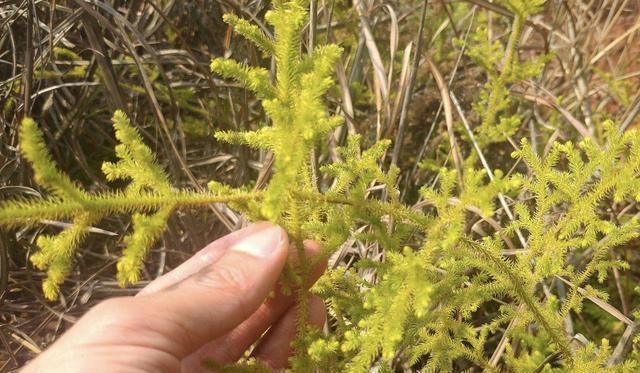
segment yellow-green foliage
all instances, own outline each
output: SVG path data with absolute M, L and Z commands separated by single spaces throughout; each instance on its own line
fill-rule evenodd
M 301 30 L 307 21 L 307 13 L 301 2 L 278 2 L 274 3 L 274 9 L 265 14 L 265 19 L 273 26 L 276 42 L 268 38 L 261 30 L 234 16 L 225 16 L 226 20 L 235 26 L 236 31 L 256 44 L 266 55 L 274 57 L 278 67 L 275 84 L 270 83 L 269 72 L 263 68 L 245 66 L 235 61 L 226 59 L 214 59 L 211 65 L 212 71 L 236 80 L 252 91 L 262 100 L 262 104 L 272 123 L 255 131 L 235 133 L 221 132 L 216 134 L 217 138 L 228 142 L 245 144 L 254 147 L 272 151 L 275 156 L 275 173 L 265 193 L 261 214 L 271 220 L 280 221 L 282 214 L 290 209 L 290 203 L 282 203 L 288 199 L 287 192 L 291 185 L 300 185 L 304 191 L 310 191 L 312 187 L 308 172 L 308 155 L 320 139 L 343 122 L 342 116 L 328 116 L 322 99 L 325 93 L 333 84 L 330 75 L 341 52 L 340 48 L 335 45 L 320 46 L 309 55 L 303 56 L 300 47 Z
M 333 182 L 319 191 L 311 172 L 310 154 L 342 120 L 329 114 L 322 98 L 333 83 L 330 74 L 341 52 L 335 45 L 320 46 L 307 55 L 300 50 L 300 35 L 308 19 L 304 0 L 276 1 L 265 18 L 275 31 L 273 39 L 248 22 L 231 15 L 225 19 L 275 61 L 276 75 L 273 83 L 267 70 L 224 59 L 213 60 L 212 71 L 241 83 L 259 98 L 271 122 L 250 132 L 217 132 L 216 138 L 270 151 L 276 156 L 274 174 L 265 190 L 253 193 L 211 181 L 208 193 L 174 188 L 152 152 L 123 113 L 114 114 L 118 162 L 103 164 L 106 180 L 128 179 L 125 189 L 95 194 L 86 192 L 56 168 L 46 148 L 42 134 L 30 118 L 22 122 L 20 147 L 33 167 L 36 181 L 52 193 L 47 199 L 10 201 L 0 204 L 0 224 L 8 226 L 37 223 L 41 219 L 72 220 L 71 229 L 37 239 L 40 250 L 30 258 L 37 267 L 49 271 L 43 287 L 47 298 L 55 298 L 82 240 L 87 236 L 87 228 L 111 214 L 132 215 L 133 230 L 124 240 L 126 247 L 117 267 L 121 285 L 137 281 L 145 254 L 162 232 L 170 213 L 178 207 L 224 202 L 256 219 L 266 219 L 285 226 L 297 250 L 302 250 L 302 239 L 315 239 L 323 245 L 322 261 L 353 237 L 381 254 L 372 259 L 360 259 L 352 266 L 331 268 L 312 289 L 328 303 L 330 334 L 309 328 L 304 312 L 299 312 L 293 371 L 369 372 L 372 368 L 385 373 L 403 366 L 430 372 L 464 368 L 491 371 L 602 371 L 611 353 L 607 341 L 575 349 L 563 327 L 563 319 L 572 312 L 580 312 L 586 297 L 606 297 L 589 284 L 594 276 L 603 281 L 609 270 L 626 266 L 623 262 L 609 260 L 609 250 L 637 237 L 640 229 L 637 219 L 624 216 L 614 222 L 603 212 L 606 202 L 631 203 L 640 200 L 640 134 L 634 130 L 621 134 L 612 122 L 605 123 L 601 145 L 589 139 L 576 145 L 558 142 L 545 157 L 538 157 L 525 141 L 513 156 L 524 161 L 521 171 L 505 177 L 501 171 L 479 171 L 471 154 L 462 172 L 441 168 L 437 185 L 421 189 L 421 202 L 414 206 L 403 205 L 397 185 L 400 170 L 393 166 L 387 171 L 379 164 L 391 142 L 384 140 L 361 150 L 362 137 L 351 134 L 339 152 L 340 160 L 323 166 L 320 171 Z M 489 80 L 477 107 L 483 122 L 476 130 L 482 145 L 512 136 L 519 119 L 505 113 L 510 105 L 507 85 L 536 73 L 543 62 L 520 63 L 515 54 L 524 18 L 538 10 L 543 1 L 506 0 L 501 2 L 516 14 L 506 52 L 498 44 L 472 47 L 469 54 L 486 69 Z M 571 285 L 565 300 L 541 294 L 555 280 Z M 302 262 L 300 270 L 287 269 L 291 281 L 304 284 L 314 263 Z M 250 360 L 222 371 L 264 371 L 264 367 Z M 491 359 L 497 341 L 502 335 L 508 341 L 498 362 Z M 506 219 L 501 200 L 516 201 L 514 219 Z M 630 361 L 610 371 L 632 371 L 639 367 Z M 305 286 L 296 286 L 302 311 L 305 306 Z M 487 39 L 479 29 L 474 42 Z
M 116 154 L 120 160 L 116 163 L 104 162 L 103 169 L 107 180 L 126 179 L 132 180 L 125 190 L 94 194 L 87 193 L 56 167 L 45 145 L 42 133 L 32 119 L 27 118 L 22 121 L 20 134 L 22 153 L 33 167 L 35 179 L 43 187 L 50 191 L 51 195 L 48 199 L 36 201 L 22 200 L 4 202 L 0 207 L 0 224 L 10 226 L 35 223 L 42 219 L 72 219 L 71 227 L 53 236 L 45 235 L 38 238 L 37 243 L 40 250 L 31 256 L 31 260 L 38 269 L 47 270 L 47 276 L 43 283 L 44 294 L 49 299 L 57 298 L 60 285 L 64 280 L 71 268 L 74 254 L 87 234 L 90 227 L 106 216 L 114 214 L 133 214 L 133 232 L 124 240 L 127 246 L 118 264 L 118 281 L 123 285 L 136 282 L 146 253 L 163 231 L 170 213 L 175 208 L 180 206 L 199 205 L 217 202 L 232 202 L 259 196 L 240 194 L 222 197 L 208 193 L 200 193 L 172 188 L 164 171 L 155 161 L 153 153 L 143 142 L 137 131 L 122 112 L 115 112 L 113 119 L 116 135 L 120 143 L 116 148 Z
M 482 123 L 475 129 L 478 143 L 482 146 L 493 143 L 502 142 L 514 134 L 520 126 L 520 117 L 508 112 L 512 105 L 510 86 L 515 83 L 538 75 L 550 56 L 542 56 L 525 63 L 521 62 L 518 53 L 518 47 L 524 23 L 527 17 L 540 11 L 545 0 L 501 0 L 500 2 L 513 12 L 515 16 L 511 25 L 511 31 L 506 47 L 497 40 L 491 42 L 489 37 L 487 28 L 483 26 L 478 27 L 470 38 L 467 54 L 475 63 L 482 67 L 487 76 L 487 82 L 480 94 L 480 101 L 474 104 L 474 109 L 479 115 Z

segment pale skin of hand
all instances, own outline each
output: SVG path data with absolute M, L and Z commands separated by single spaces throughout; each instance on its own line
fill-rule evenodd
M 252 344 L 261 339 L 251 354 L 273 369 L 285 368 L 292 351 L 290 344 L 295 334 L 296 307 L 293 297 L 281 294 L 277 283 L 289 254 L 289 239 L 282 228 L 268 223 L 258 223 L 224 237 L 210 244 L 177 268 L 152 282 L 135 297 L 113 298 L 100 303 L 84 316 L 52 346 L 26 366 L 23 372 L 92 372 L 206 372 L 202 363 L 206 358 L 221 364 L 235 362 Z M 312 296 L 309 300 L 309 321 L 320 328 L 325 322 L 324 305 L 319 298 Z M 306 240 L 305 253 L 309 258 L 319 251 L 318 244 Z M 315 282 L 325 269 L 327 263 L 321 263 L 313 269 L 311 281 Z

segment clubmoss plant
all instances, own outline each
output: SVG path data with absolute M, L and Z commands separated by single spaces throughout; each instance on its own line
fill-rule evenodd
M 625 263 L 609 259 L 608 251 L 639 236 L 638 218 L 622 215 L 613 223 L 604 212 L 606 202 L 629 203 L 640 200 L 640 134 L 633 130 L 622 134 L 611 121 L 604 124 L 603 146 L 591 141 L 556 143 L 548 155 L 539 158 L 524 141 L 513 156 L 523 161 L 527 169 L 507 177 L 497 170 L 491 179 L 469 161 L 460 176 L 456 170 L 440 169 L 438 185 L 421 188 L 421 201 L 412 207 L 403 204 L 397 189 L 398 167 L 384 171 L 380 163 L 391 142 L 385 139 L 363 150 L 360 135 L 350 135 L 336 162 L 324 165 L 320 171 L 334 180 L 328 187 L 319 189 L 311 170 L 310 154 L 343 119 L 329 113 L 323 99 L 332 84 L 331 73 L 342 51 L 335 45 L 320 45 L 311 53 L 302 53 L 300 38 L 308 16 L 305 0 L 275 1 L 265 17 L 274 30 L 273 39 L 245 20 L 229 15 L 225 19 L 275 61 L 276 75 L 273 83 L 266 69 L 246 66 L 229 59 L 215 59 L 210 66 L 215 73 L 239 82 L 259 98 L 271 122 L 250 132 L 217 132 L 217 139 L 274 152 L 275 171 L 264 191 L 249 192 L 212 181 L 206 193 L 175 188 L 125 114 L 116 112 L 113 121 L 119 145 L 115 148 L 118 161 L 103 164 L 106 180 L 129 180 L 126 188 L 91 194 L 76 184 L 54 164 L 35 121 L 27 118 L 21 124 L 21 151 L 32 166 L 36 181 L 51 193 L 45 200 L 11 200 L 0 204 L 0 224 L 11 228 L 45 219 L 72 220 L 72 226 L 56 235 L 39 237 L 40 250 L 31 256 L 32 263 L 48 273 L 42 287 L 48 299 L 54 299 L 73 264 L 72 259 L 89 228 L 111 214 L 132 215 L 133 230 L 125 239 L 126 247 L 117 267 L 121 285 L 137 282 L 145 254 L 163 231 L 170 214 L 178 208 L 223 202 L 255 219 L 267 219 L 286 228 L 296 250 L 302 250 L 303 239 L 316 239 L 323 247 L 322 261 L 351 239 L 365 243 L 379 255 L 356 258 L 356 265 L 331 268 L 311 290 L 327 301 L 329 319 L 329 334 L 310 328 L 305 317 L 306 283 L 313 263 L 305 262 L 297 269 L 287 268 L 300 304 L 295 352 L 290 362 L 293 371 L 393 372 L 402 367 L 424 371 L 482 370 L 489 371 L 632 371 L 638 367 L 634 361 L 606 367 L 610 349 L 607 341 L 576 346 L 563 327 L 563 319 L 572 313 L 580 313 L 585 300 L 604 299 L 606 295 L 589 285 L 592 278 L 604 279 L 612 268 L 624 268 Z M 509 105 L 507 84 L 534 68 L 514 58 L 524 19 L 540 8 L 542 1 L 513 0 L 504 2 L 516 15 L 505 55 L 492 46 L 487 56 L 471 51 L 475 59 L 489 58 L 489 85 L 485 91 L 480 131 L 488 142 L 496 132 L 510 136 L 514 121 L 501 115 Z M 507 222 L 497 204 L 499 195 L 515 202 L 515 218 Z M 219 368 L 223 371 L 265 371 L 259 363 L 250 359 L 233 366 Z M 570 286 L 568 294 L 562 302 L 547 289 L 559 281 Z M 495 70 L 497 60 L 506 61 L 500 73 Z M 497 350 L 498 340 L 505 340 L 504 348 Z M 518 231 L 525 243 L 515 239 Z M 384 199 L 376 190 L 385 189 Z
M 501 0 L 502 5 L 506 6 L 514 14 L 508 40 L 505 47 L 498 40 L 490 41 L 486 25 L 479 26 L 471 36 L 467 55 L 477 64 L 482 67 L 487 76 L 487 81 L 480 94 L 480 101 L 474 104 L 474 109 L 481 118 L 481 123 L 475 130 L 478 143 L 482 146 L 493 143 L 503 142 L 515 134 L 520 126 L 521 118 L 517 115 L 510 115 L 509 110 L 512 106 L 510 86 L 515 83 L 537 76 L 551 56 L 547 55 L 541 56 L 526 62 L 522 61 L 518 55 L 518 48 L 524 24 L 528 17 L 541 11 L 545 0 Z
M 28 118 L 22 121 L 20 134 L 22 153 L 33 166 L 35 180 L 52 194 L 45 200 L 21 200 L 4 202 L 0 211 L 1 225 L 12 226 L 35 223 L 43 219 L 72 219 L 71 227 L 54 236 L 41 235 L 36 242 L 40 250 L 31 256 L 32 263 L 38 268 L 48 272 L 43 284 L 44 295 L 49 299 L 57 298 L 59 287 L 71 268 L 73 255 L 86 235 L 90 226 L 99 222 L 106 216 L 116 214 L 133 214 L 134 231 L 125 240 L 127 247 L 118 264 L 118 279 L 123 286 L 137 281 L 145 254 L 163 231 L 169 214 L 177 207 L 247 199 L 253 199 L 251 194 L 220 197 L 210 193 L 199 193 L 171 188 L 166 174 L 155 161 L 153 153 L 143 142 L 136 130 L 122 112 L 116 112 L 113 118 L 117 138 L 121 142 L 115 149 L 120 162 L 116 163 L 104 162 L 103 169 L 107 180 L 126 179 L 132 180 L 126 189 L 94 194 L 85 191 L 56 167 L 44 143 L 43 135 L 33 120 Z

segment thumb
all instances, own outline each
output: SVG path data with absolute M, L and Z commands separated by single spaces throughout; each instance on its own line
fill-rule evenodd
M 263 229 L 254 232 L 234 243 L 219 260 L 174 286 L 154 294 L 133 298 L 142 309 L 163 310 L 155 320 L 147 320 L 144 325 L 153 334 L 166 336 L 172 346 L 168 346 L 176 357 L 183 358 L 209 341 L 228 332 L 255 312 L 275 286 L 287 258 L 288 239 L 285 231 L 278 226 L 268 225 Z
M 193 275 L 166 289 L 136 297 L 113 299 L 98 306 L 90 319 L 104 325 L 97 326 L 94 322 L 92 329 L 97 333 L 105 329 L 119 332 L 97 337 L 102 343 L 139 346 L 166 353 L 180 360 L 210 341 L 228 332 L 255 312 L 274 288 L 287 258 L 288 238 L 285 231 L 277 225 L 263 224 L 264 228 L 253 231 L 235 241 L 219 259 Z
M 190 264 L 186 270 L 160 284 L 154 291 L 137 297 L 112 298 L 97 305 L 48 350 L 27 366 L 25 372 L 38 372 L 51 371 L 51 366 L 65 372 L 86 371 L 105 372 L 131 370 L 166 372 L 178 371 L 182 360 L 205 344 L 230 331 L 254 313 L 273 289 L 287 259 L 288 237 L 282 228 L 263 222 L 244 231 L 237 232 L 231 238 L 220 241 L 216 250 L 224 252 L 222 256 L 203 255 Z M 204 265 L 203 269 L 186 278 L 198 264 Z

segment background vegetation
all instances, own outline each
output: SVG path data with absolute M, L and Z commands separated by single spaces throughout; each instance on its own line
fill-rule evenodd
M 465 1 L 411 2 L 311 2 L 317 14 L 302 31 L 303 50 L 333 42 L 345 49 L 334 73 L 339 85 L 328 93 L 328 110 L 347 119 L 312 156 L 320 166 L 340 159 L 339 146 L 345 145 L 346 133 L 361 134 L 363 149 L 382 139 L 392 139 L 391 149 L 381 152 L 381 169 L 400 168 L 396 199 L 414 209 L 434 208 L 441 216 L 445 210 L 461 226 L 441 228 L 479 239 L 508 227 L 513 235 L 500 254 L 508 259 L 527 254 L 520 229 L 539 232 L 541 252 L 552 237 L 543 236 L 566 213 L 560 205 L 542 212 L 546 226 L 512 225 L 514 202 L 540 201 L 532 184 L 527 192 L 514 182 L 486 187 L 488 175 L 543 174 L 535 170 L 535 155 L 561 157 L 560 168 L 572 168 L 576 188 L 591 184 L 588 164 L 571 165 L 571 148 L 556 150 L 551 144 L 572 140 L 605 143 L 605 119 L 613 119 L 612 126 L 626 132 L 640 123 L 639 4 L 634 1 L 547 1 L 539 11 L 532 11 L 535 1 Z M 269 152 L 218 142 L 212 132 L 250 130 L 266 120 L 261 104 L 251 93 L 209 71 L 210 59 L 226 56 L 253 66 L 273 67 L 270 59 L 223 23 L 221 14 L 231 12 L 269 32 L 264 16 L 271 4 L 265 2 L 201 1 L 10 1 L 0 3 L 0 104 L 3 124 L 0 134 L 0 199 L 41 197 L 44 193 L 32 180 L 32 170 L 18 152 L 18 122 L 25 115 L 34 116 L 44 133 L 45 141 L 59 167 L 92 191 L 105 191 L 109 185 L 99 171 L 103 160 L 115 159 L 116 138 L 109 120 L 117 108 L 128 113 L 176 187 L 204 190 L 209 180 L 261 189 L 270 178 L 273 160 Z M 0 237 L 0 370 L 16 369 L 50 343 L 90 306 L 107 297 L 134 293 L 149 280 L 169 270 L 211 240 L 246 223 L 242 215 L 222 203 L 202 209 L 182 209 L 169 218 L 167 231 L 148 257 L 140 282 L 126 289 L 118 288 L 114 265 L 124 244 L 121 233 L 130 230 L 128 217 L 110 217 L 93 227 L 56 302 L 45 301 L 40 286 L 43 275 L 27 261 L 39 233 L 56 232 L 69 222 L 48 220 L 44 225 L 7 230 Z M 567 308 L 560 333 L 571 337 L 572 350 L 593 342 L 603 351 L 602 338 L 609 339 L 612 349 L 598 361 L 611 364 L 635 357 L 638 257 L 635 230 L 628 238 L 601 251 L 614 265 L 602 267 L 607 281 L 585 278 L 578 287 L 555 276 L 534 284 L 538 300 Z M 486 340 L 487 361 L 464 355 L 450 367 L 455 370 L 501 367 L 505 359 L 520 372 L 548 369 L 559 364 L 559 355 L 525 333 L 540 334 L 533 326 L 516 330 L 512 340 L 502 337 L 514 325 L 498 324 Z M 404 258 L 385 254 L 385 243 L 354 233 L 330 259 L 333 268 L 354 268 L 357 278 L 376 283 L 375 262 Z M 633 183 L 634 190 L 585 202 L 585 196 L 561 202 L 577 208 L 574 215 L 591 211 L 599 221 L 621 227 L 638 213 Z M 468 317 L 479 324 L 497 317 L 501 304 L 519 303 L 508 296 L 470 307 Z M 615 166 L 596 170 L 609 181 L 634 179 L 637 170 L 624 168 L 626 157 L 609 155 Z M 398 371 L 424 368 L 427 362 L 399 354 L 390 356 L 391 366 Z M 594 250 L 569 250 L 562 265 L 587 266 Z M 446 185 L 472 185 L 479 196 L 447 191 Z M 327 189 L 336 170 L 318 173 L 318 187 Z M 330 356 L 331 342 L 315 346 L 318 356 Z M 573 290 L 587 298 L 579 307 L 570 303 Z M 521 154 L 526 163 L 510 156 L 527 139 Z M 369 193 L 379 195 L 384 184 L 370 184 Z M 341 294 L 324 293 L 336 306 Z M 576 227 L 579 236 L 588 236 L 587 225 Z M 393 340 L 392 331 L 382 330 L 382 337 Z M 529 250 L 536 251 L 536 240 L 528 239 Z M 443 167 L 468 176 L 464 181 Z M 501 194 L 494 207 L 487 198 Z M 545 270 L 555 274 L 551 257 Z M 519 12 L 518 4 L 527 4 L 530 10 Z M 362 359 L 374 360 L 376 350 Z M 458 205 L 467 209 L 446 209 Z

